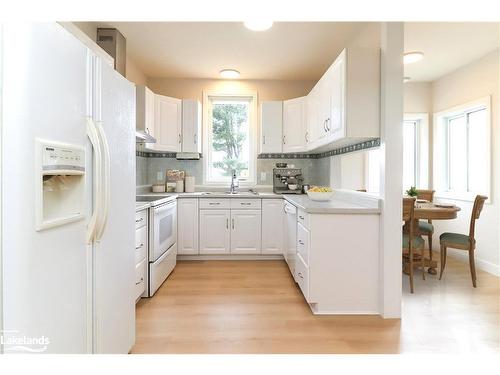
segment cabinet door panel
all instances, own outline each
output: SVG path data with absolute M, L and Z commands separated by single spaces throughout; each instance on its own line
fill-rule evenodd
M 158 95 L 156 95 L 155 110 L 155 122 L 154 126 L 155 130 L 155 136 L 157 139 L 156 149 L 166 151 L 177 152 L 181 152 L 182 131 L 181 133 L 182 101 L 179 99 Z
M 196 152 L 201 153 L 201 103 L 197 100 L 182 100 L 182 152 Z
M 183 199 L 178 199 L 178 234 L 177 238 L 178 244 L 178 254 L 193 255 L 199 253 L 198 239 L 199 235 L 198 199 Z
M 283 102 L 283 152 L 302 152 L 306 150 L 306 133 L 307 129 L 306 122 L 306 97 L 294 98 L 296 99 L 287 100 Z
M 341 138 L 346 135 L 345 121 L 345 110 L 344 106 L 345 102 L 345 59 L 341 58 L 337 60 L 332 68 L 330 95 L 330 119 L 328 125 L 328 137 L 333 141 Z
M 261 107 L 261 153 L 281 153 L 283 144 L 282 142 L 283 130 L 283 101 L 263 101 Z
M 230 254 L 230 210 L 200 210 L 199 213 L 200 216 L 199 221 L 199 236 L 200 254 Z
M 283 254 L 283 206 L 282 199 L 262 199 L 262 254 Z
M 261 210 L 231 210 L 231 254 L 261 254 Z

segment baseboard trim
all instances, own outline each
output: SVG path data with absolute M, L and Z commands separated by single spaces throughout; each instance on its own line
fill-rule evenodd
M 284 260 L 283 255 L 177 255 L 177 260 L 200 260 L 198 261 L 207 260 L 258 260 L 262 261 L 269 260 Z
M 475 262 L 477 268 L 494 275 L 500 278 L 500 266 L 488 261 L 483 260 L 479 258 L 475 257 Z M 462 260 L 468 263 L 468 253 L 461 251 L 451 251 L 454 250 L 450 248 L 448 253 L 451 257 Z

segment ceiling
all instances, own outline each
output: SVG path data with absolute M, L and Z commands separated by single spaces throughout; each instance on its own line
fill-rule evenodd
M 410 77 L 412 82 L 417 81 L 432 81 L 480 58 L 500 47 L 500 23 L 471 23 L 463 22 L 459 23 L 443 22 L 434 23 L 430 22 L 405 22 L 404 52 L 419 51 L 424 52 L 424 59 L 415 63 L 405 65 L 404 72 L 405 76 Z
M 100 23 L 85 23 L 94 27 L 117 27 L 127 39 L 127 52 L 140 70 L 148 77 L 175 78 L 219 78 L 219 70 L 232 68 L 241 72 L 240 79 L 309 80 L 318 80 L 342 49 L 366 23 L 357 22 L 276 22 L 268 31 L 256 32 L 246 29 L 242 22 L 118 22 Z M 411 77 L 411 82 L 432 81 L 491 52 L 500 46 L 500 23 L 406 22 L 405 27 L 404 51 L 422 51 L 426 56 L 419 62 L 404 66 L 405 76 Z
M 190 78 L 219 78 L 219 70 L 231 67 L 241 72 L 240 79 L 312 80 L 318 80 L 345 46 L 347 41 L 360 29 L 363 23 L 331 22 L 276 22 L 268 31 L 256 32 L 246 29 L 242 22 L 109 22 L 98 26 L 116 27 L 127 38 L 127 53 L 141 70 L 149 77 Z

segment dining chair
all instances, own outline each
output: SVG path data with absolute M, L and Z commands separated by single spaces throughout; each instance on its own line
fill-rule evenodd
M 429 258 L 431 262 L 433 257 L 432 248 L 432 240 L 434 231 L 434 227 L 431 220 L 419 220 L 418 225 L 418 235 L 426 236 L 428 238 L 429 252 Z M 434 202 L 433 201 L 435 190 L 417 189 L 417 199 L 426 200 L 430 202 Z
M 408 261 L 409 265 L 410 292 L 414 294 L 414 284 L 413 280 L 414 270 L 414 250 L 421 249 L 421 256 L 420 261 L 422 268 L 423 279 L 425 280 L 425 271 L 424 267 L 425 263 L 424 254 L 424 240 L 420 235 L 416 235 L 415 221 L 414 218 L 415 198 L 403 198 L 403 220 L 405 223 L 405 229 L 403 233 L 402 247 L 403 253 L 403 261 Z
M 474 258 L 474 252 L 476 243 L 475 236 L 475 222 L 479 218 L 485 202 L 488 198 L 487 196 L 477 195 L 474 201 L 474 204 L 472 210 L 469 231 L 469 235 L 460 234 L 458 233 L 446 232 L 440 235 L 440 257 L 441 263 L 439 280 L 441 280 L 444 269 L 446 264 L 447 252 L 448 247 L 456 249 L 467 250 L 469 253 L 469 263 L 473 287 L 476 287 L 476 274 Z

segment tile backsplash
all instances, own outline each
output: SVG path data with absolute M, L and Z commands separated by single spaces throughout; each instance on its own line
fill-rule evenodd
M 156 182 L 158 172 L 162 172 L 163 177 L 167 169 L 176 169 L 185 170 L 187 175 L 195 176 L 197 185 L 203 184 L 203 159 L 197 160 L 178 160 L 174 158 L 162 157 L 150 157 L 136 156 L 136 166 L 137 170 L 136 177 L 136 183 L 138 186 L 152 184 Z M 265 159 L 257 159 L 257 185 L 272 185 L 272 170 L 277 162 L 285 162 L 289 164 L 293 164 L 296 168 L 301 168 L 303 173 L 305 183 L 320 185 L 329 185 L 330 175 L 330 158 L 314 159 L 272 159 L 269 158 Z

